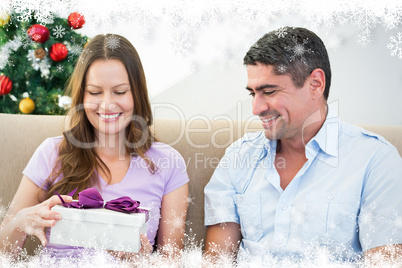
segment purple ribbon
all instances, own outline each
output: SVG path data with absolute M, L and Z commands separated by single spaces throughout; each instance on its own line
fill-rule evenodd
M 59 196 L 63 206 L 69 208 L 87 209 L 94 208 L 105 208 L 107 209 L 125 213 L 146 213 L 146 222 L 149 218 L 149 211 L 146 209 L 139 208 L 141 202 L 131 199 L 130 197 L 126 196 L 121 197 L 105 202 L 100 194 L 96 189 L 92 187 L 84 190 L 78 193 L 79 199 L 78 201 L 73 201 L 70 203 L 66 203 L 56 191 L 55 194 Z M 77 190 L 77 188 L 67 195 L 73 196 Z

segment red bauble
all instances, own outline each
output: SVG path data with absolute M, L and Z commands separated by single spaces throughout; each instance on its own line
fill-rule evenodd
M 85 20 L 84 16 L 81 13 L 75 12 L 73 13 L 71 13 L 68 18 L 68 24 L 71 28 L 76 29 L 83 28 L 81 27 L 85 24 Z
M 10 77 L 4 76 L 0 76 L 0 95 L 5 95 L 9 93 L 11 91 L 13 83 L 12 82 L 9 78 Z
M 49 30 L 45 26 L 38 24 L 34 24 L 27 31 L 32 40 L 39 43 L 43 43 L 47 41 L 49 38 Z
M 61 43 L 54 43 L 50 48 L 49 52 L 49 56 L 55 61 L 60 61 L 64 60 L 67 56 L 68 55 L 68 51 L 65 45 Z

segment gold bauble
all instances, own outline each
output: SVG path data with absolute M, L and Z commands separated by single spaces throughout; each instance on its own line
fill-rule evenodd
M 22 99 L 19 104 L 19 108 L 22 113 L 27 114 L 32 113 L 34 111 L 35 107 L 35 102 L 31 99 L 28 97 L 23 99 Z
M 3 11 L 1 11 L 0 14 L 0 26 L 2 27 L 8 24 L 10 20 L 10 15 L 7 13 Z

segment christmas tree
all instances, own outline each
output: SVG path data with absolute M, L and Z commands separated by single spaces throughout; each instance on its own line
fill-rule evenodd
M 67 19 L 54 16 L 51 22 L 39 25 L 36 14 L 24 14 L 0 12 L 0 113 L 24 113 L 58 115 L 64 114 L 69 107 L 71 99 L 67 96 L 63 96 L 65 85 L 74 68 L 75 64 L 89 38 L 74 31 L 85 24 L 85 17 L 79 13 L 71 13 Z

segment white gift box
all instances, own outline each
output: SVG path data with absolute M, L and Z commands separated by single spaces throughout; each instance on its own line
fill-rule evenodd
M 96 209 L 85 209 L 67 208 L 60 205 L 56 205 L 51 209 L 60 213 L 62 218 L 51 228 L 50 243 L 63 245 L 84 247 L 127 252 L 138 252 L 141 247 L 140 239 L 140 235 L 147 232 L 146 213 L 133 213 L 129 214 L 110 210 L 102 208 Z

